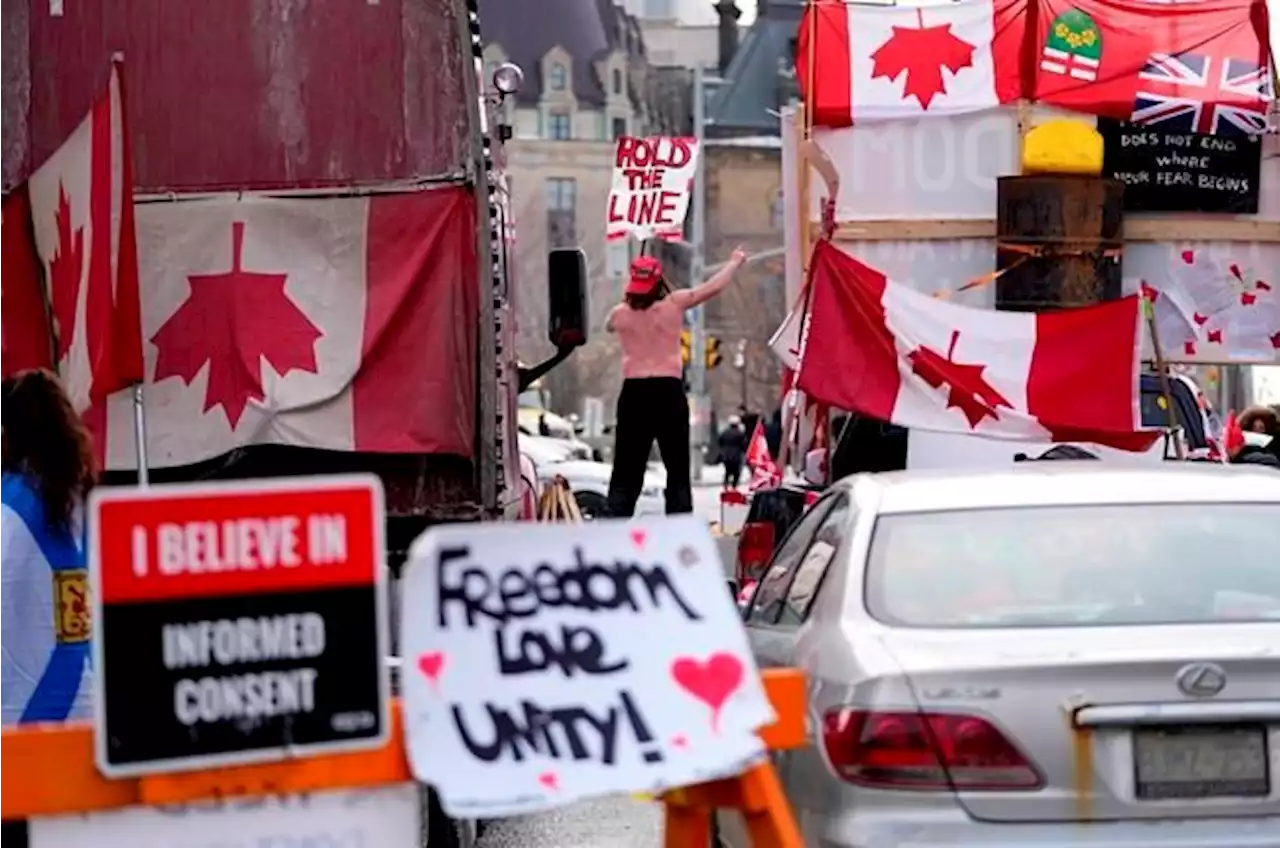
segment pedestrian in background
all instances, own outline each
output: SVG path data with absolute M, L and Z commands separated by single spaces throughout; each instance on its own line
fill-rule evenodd
M 84 544 L 84 501 L 96 479 L 90 438 L 57 378 L 45 369 L 22 372 L 3 381 L 2 414 L 2 553 L 0 569 L 3 656 L 0 683 L 4 725 L 86 718 L 90 713 L 89 597 Z
M 689 406 L 683 387 L 680 337 L 684 311 L 704 303 L 725 289 L 745 260 L 745 253 L 737 248 L 726 266 L 704 283 L 691 289 L 671 290 L 663 276 L 662 264 L 656 257 L 642 256 L 633 261 L 623 303 L 613 308 L 606 321 L 606 329 L 617 335 L 621 348 L 624 381 L 617 404 L 612 475 L 609 483 L 608 506 L 612 516 L 631 517 L 643 485 L 649 452 L 656 439 L 666 471 L 666 513 L 692 513 Z
M 728 425 L 717 437 L 719 456 L 724 467 L 723 489 L 736 489 L 739 485 L 747 444 L 747 434 L 740 416 L 734 415 L 728 419 Z

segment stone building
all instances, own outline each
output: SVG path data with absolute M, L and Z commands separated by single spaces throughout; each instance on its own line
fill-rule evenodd
M 617 0 L 486 0 L 483 22 L 484 58 L 487 80 L 500 63 L 512 61 L 524 70 L 523 86 L 504 108 L 514 136 L 506 143 L 506 164 L 511 183 L 516 232 L 515 268 L 518 281 L 518 352 L 524 361 L 536 361 L 550 354 L 546 315 L 547 252 L 556 247 L 582 247 L 588 259 L 591 342 L 546 378 L 555 411 L 579 412 L 583 397 L 600 397 L 611 406 L 620 381 L 616 344 L 603 330 L 604 317 L 621 296 L 633 246 L 605 243 L 605 215 L 616 139 L 623 135 L 649 135 L 682 131 L 688 121 L 688 99 L 671 96 L 672 75 L 649 66 L 639 24 Z

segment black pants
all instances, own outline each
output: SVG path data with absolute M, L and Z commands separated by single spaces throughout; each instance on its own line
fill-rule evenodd
M 724 457 L 723 462 L 725 473 L 725 483 L 726 487 L 736 488 L 739 484 L 744 460 L 740 457 Z
M 690 473 L 690 441 L 689 408 L 681 380 L 677 378 L 632 378 L 624 381 L 617 405 L 613 467 L 609 488 L 608 505 L 611 516 L 631 517 L 642 489 L 650 450 L 656 439 L 666 470 L 667 482 L 665 493 L 667 514 L 693 512 Z

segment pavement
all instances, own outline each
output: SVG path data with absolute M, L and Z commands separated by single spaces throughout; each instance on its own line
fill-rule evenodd
M 659 804 L 639 801 L 625 796 L 593 800 L 535 815 L 509 818 L 488 823 L 479 842 L 480 848 L 659 848 L 662 844 L 662 810 Z M 717 466 L 704 469 L 703 480 L 693 488 L 694 512 L 709 521 L 719 521 L 719 494 L 723 470 Z

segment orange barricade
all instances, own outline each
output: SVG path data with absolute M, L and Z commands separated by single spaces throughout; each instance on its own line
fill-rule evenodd
M 0 809 L 5 820 L 95 811 L 129 806 L 174 804 L 212 798 L 300 793 L 407 782 L 413 780 L 403 743 L 400 703 L 392 703 L 392 741 L 375 751 L 326 755 L 279 762 L 114 780 L 102 777 L 95 765 L 93 731 L 91 724 L 31 725 L 3 730 L 0 751 L 2 790 Z M 711 817 L 717 807 L 740 810 L 756 848 L 802 848 L 794 818 L 771 765 L 765 762 L 736 777 L 676 790 L 665 795 L 667 848 L 709 845 Z M 806 744 L 804 677 L 797 669 L 775 669 L 762 672 L 763 682 L 778 719 L 759 733 L 769 750 L 792 749 Z

